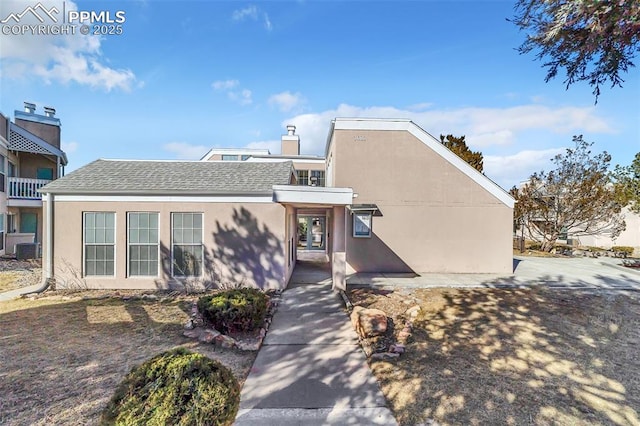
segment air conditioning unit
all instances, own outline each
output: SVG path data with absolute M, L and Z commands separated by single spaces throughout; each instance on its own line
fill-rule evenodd
M 40 251 L 38 243 L 19 243 L 15 245 L 16 255 L 16 259 L 21 260 L 31 259 L 35 259 L 39 258 Z

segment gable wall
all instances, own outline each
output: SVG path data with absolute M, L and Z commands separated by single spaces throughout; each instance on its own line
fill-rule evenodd
M 352 219 L 348 219 L 347 261 L 354 270 L 361 272 L 407 272 L 512 273 L 512 209 L 507 206 L 407 131 L 353 130 L 335 130 L 328 157 L 332 157 L 331 173 L 333 187 L 351 187 L 358 196 L 353 202 L 359 204 L 376 203 L 384 216 L 373 218 L 373 237 L 365 239 L 352 237 Z

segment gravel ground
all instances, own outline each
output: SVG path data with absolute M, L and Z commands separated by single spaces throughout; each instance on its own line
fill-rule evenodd
M 42 276 L 41 259 L 31 260 L 17 260 L 14 258 L 2 257 L 0 260 L 0 292 L 11 290 L 41 283 Z

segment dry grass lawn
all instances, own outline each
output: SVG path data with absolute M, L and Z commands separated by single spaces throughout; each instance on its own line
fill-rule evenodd
M 65 298 L 55 296 L 41 299 L 0 302 L 0 424 L 21 425 L 43 425 L 62 424 L 77 425 L 98 423 L 101 411 L 111 397 L 116 386 L 135 364 L 139 364 L 160 352 L 178 346 L 183 346 L 220 361 L 231 368 L 240 383 L 244 382 L 255 356 L 255 352 L 245 353 L 192 342 L 182 336 L 182 327 L 190 311 L 190 298 L 166 298 L 159 301 L 139 300 L 125 301 L 119 298 L 83 300 L 79 297 Z
M 396 417 L 403 426 L 435 420 L 438 424 L 491 425 L 594 425 L 601 424 L 640 425 L 640 301 L 637 295 L 594 294 L 563 290 L 483 289 L 431 289 L 386 291 L 356 288 L 350 293 L 354 303 L 381 309 L 388 313 L 399 330 L 406 319 L 402 313 L 417 303 L 422 310 L 404 355 L 393 361 L 374 361 L 371 366 Z

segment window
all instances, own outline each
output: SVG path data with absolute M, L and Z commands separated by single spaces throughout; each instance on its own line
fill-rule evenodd
M 358 212 L 353 214 L 353 237 L 358 238 L 371 238 L 371 222 L 372 216 L 371 212 Z
M 246 161 L 250 156 L 251 155 L 242 155 L 241 158 L 242 161 Z
M 84 255 L 85 259 L 84 268 L 84 272 L 85 276 L 113 276 L 115 272 L 115 213 L 111 212 L 84 212 Z
M 238 159 L 238 155 L 222 155 L 222 161 L 237 161 Z
M 14 163 L 10 161 L 8 161 L 8 177 L 16 177 L 16 167 Z
M 17 228 L 16 227 L 16 219 L 15 221 L 16 216 L 13 214 L 8 214 L 7 217 L 7 233 L 15 233 Z
M 307 170 L 298 170 L 297 173 L 298 185 L 308 185 L 309 171 Z
M 49 180 L 53 180 L 53 168 L 37 168 L 37 173 L 36 175 L 37 179 Z
M 202 242 L 203 238 L 202 213 L 172 213 L 172 275 L 175 277 L 202 276 L 203 247 Z
M 4 214 L 0 214 L 0 250 L 3 250 L 4 248 L 4 236 L 5 232 L 4 223 Z
M 158 276 L 158 271 L 159 247 L 158 213 L 152 212 L 132 212 L 128 214 L 128 276 Z
M 35 234 L 37 231 L 37 213 L 22 212 L 20 215 L 20 233 L 31 233 Z
M 325 172 L 323 171 L 319 171 L 315 170 L 310 172 L 311 174 L 309 180 L 309 184 L 315 186 L 320 186 L 324 187 L 325 185 Z
M 5 157 L 2 155 L 0 155 L 0 192 L 5 192 Z

